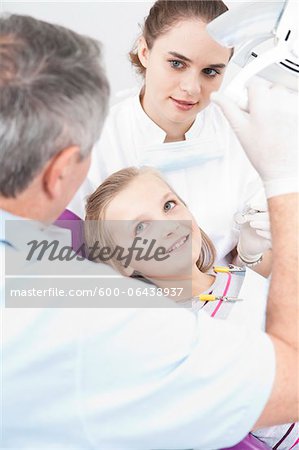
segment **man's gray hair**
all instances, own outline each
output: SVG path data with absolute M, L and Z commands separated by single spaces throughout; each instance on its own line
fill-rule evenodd
M 79 147 L 82 158 L 87 156 L 100 135 L 107 110 L 109 94 L 109 86 L 101 64 L 101 46 L 97 41 L 78 34 L 61 26 L 50 24 L 30 17 L 17 15 L 1 15 L 0 20 L 0 195 L 7 197 L 14 197 L 27 188 L 30 183 L 50 158 L 68 146 L 75 145 Z

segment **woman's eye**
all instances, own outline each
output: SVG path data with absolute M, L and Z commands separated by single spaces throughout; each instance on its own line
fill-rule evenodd
M 135 234 L 137 235 L 141 233 L 145 230 L 146 226 L 146 223 L 142 222 L 140 222 L 140 224 L 139 222 L 135 228 Z
M 180 62 L 182 61 L 174 60 L 170 60 L 169 62 L 171 67 L 175 69 L 182 69 L 184 67 L 184 63 Z
M 202 71 L 207 75 L 211 77 L 215 77 L 215 76 L 220 74 L 221 73 L 216 70 L 211 68 L 207 68 Z
M 164 211 L 167 212 L 174 208 L 176 204 L 175 201 L 167 201 L 164 206 Z

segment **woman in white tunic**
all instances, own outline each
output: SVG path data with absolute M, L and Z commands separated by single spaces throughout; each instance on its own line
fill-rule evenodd
M 148 168 L 137 169 L 131 167 L 120 171 L 108 177 L 88 199 L 86 211 L 85 233 L 87 246 L 92 249 L 96 241 L 98 248 L 110 249 L 114 255 L 104 260 L 125 275 L 138 276 L 151 282 L 144 286 L 143 295 L 152 295 L 157 292 L 156 287 L 160 293 L 168 296 L 184 307 L 190 308 L 196 313 L 206 313 L 213 317 L 248 326 L 265 329 L 266 305 L 268 290 L 268 280 L 251 270 L 234 266 L 227 268 L 214 266 L 214 271 L 210 270 L 215 263 L 215 250 L 212 242 L 198 225 L 184 203 L 156 171 Z M 255 431 L 255 435 L 272 447 L 279 442 L 279 450 L 288 450 L 296 440 L 299 431 L 298 424 L 287 424 Z M 154 258 L 143 259 L 140 252 L 133 254 L 129 262 L 121 255 L 114 252 L 115 248 L 124 249 L 127 255 L 138 238 L 138 248 L 144 248 L 144 255 L 150 247 L 153 256 L 159 247 L 164 249 L 164 259 Z M 93 254 L 93 262 L 103 262 L 99 255 Z M 147 198 L 146 192 L 153 193 Z
M 232 51 L 216 43 L 206 31 L 206 24 L 228 9 L 221 0 L 207 1 L 171 1 L 159 0 L 153 5 L 145 22 L 142 34 L 129 57 L 145 81 L 139 94 L 128 98 L 113 107 L 105 124 L 101 138 L 94 151 L 92 164 L 88 178 L 69 208 L 83 219 L 85 200 L 107 176 L 116 171 L 129 166 L 153 166 L 160 170 L 182 198 L 186 201 L 196 220 L 200 221 L 215 243 L 218 260 L 232 261 L 232 255 L 226 256 L 236 247 L 238 240 L 238 231 L 234 225 L 234 213 L 243 211 L 257 191 L 261 189 L 261 183 L 255 171 L 250 165 L 235 136 L 219 108 L 209 100 L 210 93 L 220 88 L 226 68 L 232 55 Z M 259 259 L 260 254 L 250 260 Z M 243 259 L 248 260 L 243 253 Z

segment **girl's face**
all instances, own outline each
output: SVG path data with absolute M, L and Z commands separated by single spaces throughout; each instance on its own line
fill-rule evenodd
M 163 180 L 151 173 L 146 173 L 138 176 L 110 202 L 106 210 L 105 219 L 108 223 L 114 242 L 126 250 L 131 247 L 134 239 L 141 238 L 137 246 L 144 248 L 144 252 L 153 245 L 151 253 L 152 255 L 158 247 L 163 247 L 165 251 L 163 261 L 154 258 L 150 260 L 138 260 L 136 252 L 134 254 L 128 272 L 137 271 L 147 278 L 152 279 L 183 279 L 190 276 L 200 253 L 202 240 L 200 231 L 191 214 L 187 208 L 171 190 Z
M 138 55 L 141 62 L 146 69 L 145 78 L 145 87 L 144 96 L 142 101 L 145 112 L 162 128 L 166 130 L 179 124 L 185 124 L 186 132 L 192 124 L 198 112 L 202 110 L 208 105 L 211 92 L 218 90 L 222 82 L 225 70 L 231 55 L 231 50 L 221 46 L 211 38 L 206 30 L 206 24 L 200 20 L 193 19 L 179 21 L 167 32 L 156 39 L 151 50 L 147 48 L 144 38 L 141 38 L 138 51 Z

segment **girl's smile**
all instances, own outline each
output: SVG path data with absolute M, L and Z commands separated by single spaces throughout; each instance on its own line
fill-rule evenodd
M 138 176 L 125 188 L 115 196 L 107 207 L 104 220 L 111 222 L 110 229 L 114 228 L 113 234 L 115 243 L 125 248 L 130 246 L 134 238 L 139 237 L 147 241 L 149 246 L 153 241 L 156 247 L 163 247 L 169 256 L 165 261 L 154 261 L 148 262 L 132 260 L 132 268 L 151 278 L 171 278 L 183 276 L 191 277 L 192 267 L 196 264 L 201 248 L 201 233 L 190 212 L 177 196 L 173 193 L 165 182 L 152 173 L 145 173 Z

